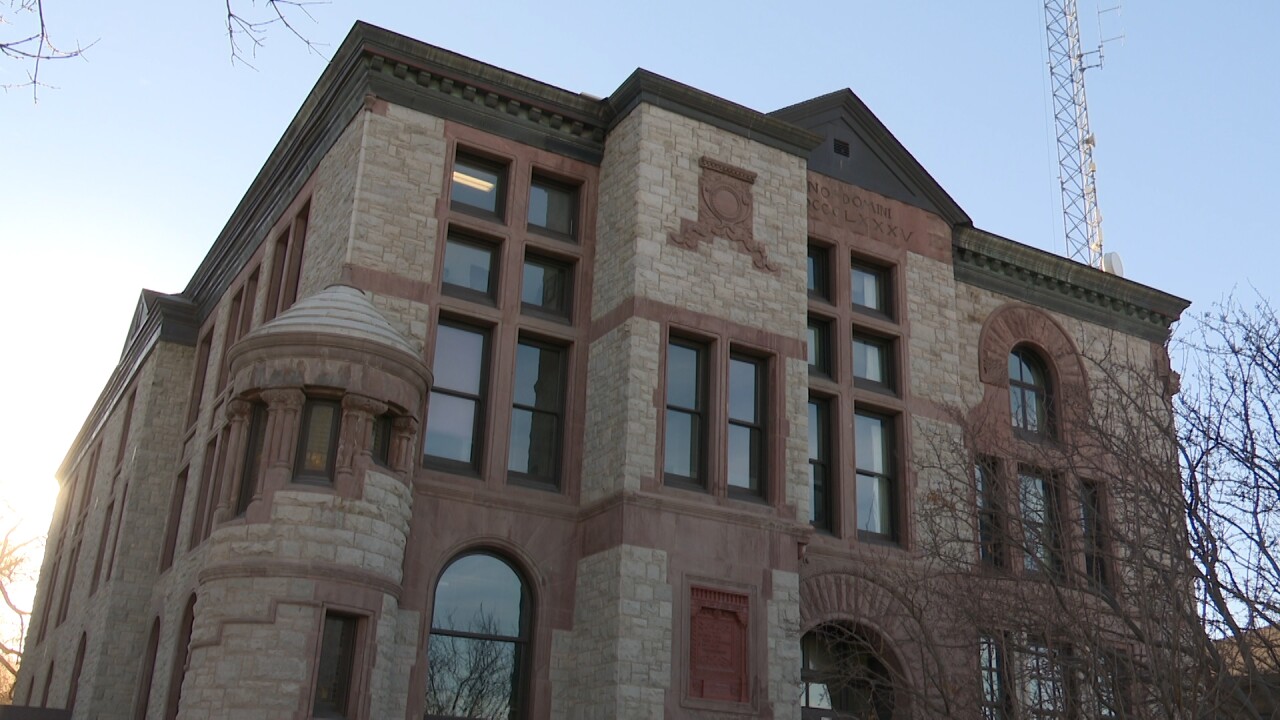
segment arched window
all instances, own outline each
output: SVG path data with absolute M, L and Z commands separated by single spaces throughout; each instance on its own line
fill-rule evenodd
M 1011 420 L 1014 428 L 1025 433 L 1046 436 L 1051 435 L 1051 410 L 1052 394 L 1044 364 L 1035 353 L 1025 348 L 1016 348 L 1010 353 L 1008 362 Z
M 490 720 L 511 720 L 524 717 L 522 700 L 527 684 L 527 653 L 531 622 L 530 599 L 525 582 L 506 561 L 488 553 L 473 553 L 456 558 L 443 572 L 436 587 L 431 633 L 427 647 L 428 671 L 426 711 L 427 718 L 472 718 Z
M 803 720 L 837 718 L 846 719 L 892 720 L 895 707 L 893 680 L 891 672 L 876 650 L 876 646 L 860 631 L 845 624 L 827 624 L 805 634 L 802 639 L 801 703 Z

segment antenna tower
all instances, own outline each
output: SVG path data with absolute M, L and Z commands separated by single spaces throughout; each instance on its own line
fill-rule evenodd
M 1096 166 L 1093 160 L 1094 139 L 1089 124 L 1084 79 L 1085 70 L 1101 65 L 1101 49 L 1096 64 L 1087 65 L 1081 48 L 1076 0 L 1045 0 L 1045 16 L 1048 45 L 1048 62 L 1052 92 L 1067 256 L 1093 267 L 1101 267 L 1102 249 L 1101 215 L 1097 205 Z

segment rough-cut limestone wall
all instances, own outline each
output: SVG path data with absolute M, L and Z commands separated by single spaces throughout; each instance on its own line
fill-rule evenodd
M 774 570 L 771 577 L 772 595 L 767 605 L 769 674 L 769 695 L 772 701 L 773 717 L 779 720 L 799 720 L 800 714 L 798 703 L 792 702 L 800 685 L 800 673 L 802 662 L 801 650 L 796 635 L 801 626 L 800 581 L 798 574 L 784 571 Z
M 588 371 L 589 376 L 581 498 L 584 504 L 592 503 L 622 489 L 632 491 L 639 490 L 642 478 L 653 477 L 655 473 L 657 410 L 653 401 L 664 342 L 658 322 L 632 317 L 595 342 L 591 348 Z
M 309 219 L 298 291 L 298 298 L 309 296 L 338 280 L 346 253 L 355 193 L 364 111 L 356 115 L 333 146 L 321 161 L 314 174 Z
M 184 686 L 181 711 L 184 717 L 289 717 L 308 702 L 318 633 L 322 621 L 325 586 L 340 589 L 348 582 L 360 585 L 359 578 L 344 578 L 342 568 L 378 575 L 394 585 L 400 582 L 410 518 L 411 493 L 398 479 L 371 470 L 364 477 L 363 497 L 352 499 L 302 490 L 279 491 L 274 495 L 270 522 L 224 526 L 212 533 L 205 571 L 259 561 L 292 563 L 298 573 L 277 572 L 267 577 L 216 577 L 200 584 L 190 666 Z M 378 606 L 369 610 L 382 612 L 375 626 L 375 661 L 370 673 L 371 705 L 391 714 L 403 714 L 417 631 L 416 612 L 401 619 L 394 596 L 384 594 Z M 233 687 L 237 692 L 218 692 Z
M 661 551 L 621 544 L 581 560 L 578 569 L 573 632 L 556 632 L 553 642 L 551 671 L 552 717 L 581 719 L 600 718 L 662 719 L 664 696 L 672 681 L 672 588 L 667 579 L 667 555 Z

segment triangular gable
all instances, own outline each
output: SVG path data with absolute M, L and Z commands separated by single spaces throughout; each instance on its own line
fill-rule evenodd
M 825 139 L 810 154 L 808 166 L 811 170 L 925 210 L 943 218 L 953 225 L 972 225 L 972 220 L 851 90 L 844 89 L 775 111 L 769 115 L 818 134 Z

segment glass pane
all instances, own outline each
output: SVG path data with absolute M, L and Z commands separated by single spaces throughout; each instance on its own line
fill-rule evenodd
M 556 473 L 555 461 L 558 454 L 558 417 L 552 414 L 517 408 L 513 409 L 508 466 L 509 471 L 527 474 L 541 478 L 553 478 Z
M 873 341 L 863 338 L 854 338 L 853 345 L 854 374 L 856 378 L 863 379 L 882 384 L 887 384 L 887 348 L 884 343 Z
M 503 170 L 492 165 L 462 157 L 458 157 L 455 162 L 452 180 L 451 199 L 452 203 L 473 207 L 491 213 L 498 214 L 503 180 Z
M 485 342 L 486 337 L 484 333 L 464 328 L 441 324 L 438 329 L 434 354 L 433 371 L 435 387 L 452 390 L 473 395 L 479 395 L 483 370 Z
M 426 716 L 494 720 L 509 720 L 512 716 L 512 706 L 517 675 L 517 645 L 511 642 L 466 638 L 433 634 L 428 643 L 428 683 L 426 703 Z
M 728 467 L 728 482 L 729 486 L 759 491 L 760 465 L 762 457 L 760 433 L 758 429 L 730 424 L 729 428 Z
M 446 244 L 443 281 L 445 284 L 468 289 L 488 295 L 493 293 L 492 280 L 493 248 L 461 241 L 451 237 Z
M 531 186 L 528 219 L 528 225 L 544 228 L 563 235 L 574 235 L 577 191 L 573 188 L 569 188 L 535 178 Z
M 466 555 L 452 563 L 441 577 L 436 589 L 432 628 L 514 639 L 522 637 L 521 613 L 523 606 L 523 587 L 520 578 L 510 566 L 494 556 L 483 554 Z
M 348 703 L 357 618 L 335 615 L 326 615 L 321 640 L 321 652 L 317 668 L 314 714 L 318 717 L 347 717 Z
M 851 270 L 852 302 L 855 306 L 881 311 L 885 311 L 883 300 L 882 273 L 863 267 L 853 266 Z
M 824 373 L 829 372 L 828 351 L 828 324 L 818 321 L 810 321 L 807 330 L 807 341 L 808 363 L 812 369 Z
M 683 412 L 669 409 L 666 415 L 664 472 L 670 474 L 692 479 L 698 479 L 698 459 L 699 447 L 697 416 Z
M 311 403 L 308 407 L 308 423 L 303 440 L 304 448 L 302 455 L 300 472 L 311 474 L 323 474 L 328 471 L 333 427 L 337 420 L 337 408 L 335 404 L 325 403 Z
M 1013 427 L 1021 429 L 1029 429 L 1029 422 L 1024 407 L 1024 397 L 1025 391 L 1021 388 L 1014 386 L 1010 386 L 1010 409 Z
M 672 343 L 668 347 L 667 392 L 667 404 L 690 409 L 700 409 L 699 367 L 700 353 L 698 349 Z
M 855 448 L 857 469 L 882 474 L 888 474 L 888 466 L 887 449 L 888 451 L 886 420 L 882 418 L 860 414 L 855 415 Z
M 890 493 L 889 482 L 887 478 L 858 473 L 857 478 L 857 525 L 859 530 L 872 533 L 889 535 L 892 527 Z
M 729 415 L 731 419 L 754 423 L 758 421 L 758 396 L 759 386 L 758 375 L 761 366 L 757 363 L 731 357 L 729 371 Z
M 1043 523 L 1046 518 L 1046 501 L 1044 484 L 1042 478 L 1026 475 L 1020 475 L 1020 498 L 1022 515 L 1024 522 L 1037 523 Z
M 562 372 L 561 367 L 562 353 L 557 349 L 533 345 L 521 342 L 517 347 L 514 398 L 514 404 L 556 412 L 560 406 Z
M 810 247 L 808 251 L 807 262 L 807 289 L 810 294 L 824 298 L 828 297 L 827 284 L 827 253 L 825 249 Z
M 524 266 L 521 299 L 522 303 L 545 311 L 563 315 L 568 314 L 568 296 L 567 292 L 569 275 L 567 267 L 540 261 L 532 258 L 526 258 Z
M 819 459 L 824 456 L 825 414 L 822 407 L 818 402 L 810 401 L 808 405 L 808 435 L 809 455 L 810 459 Z
M 471 464 L 474 460 L 476 401 L 436 392 L 431 392 L 429 399 L 428 417 L 424 450 L 426 455 Z
M 825 467 L 810 463 L 811 523 L 817 525 L 825 527 L 829 524 L 828 513 L 828 507 L 826 471 Z

